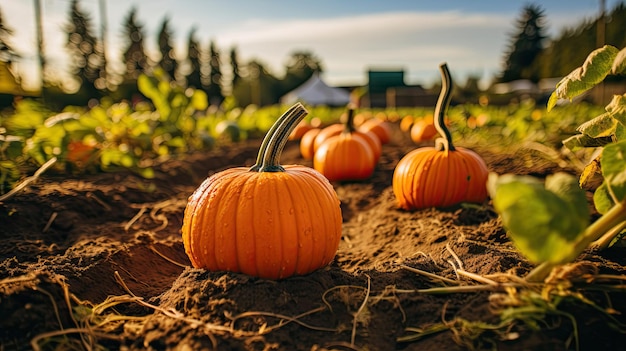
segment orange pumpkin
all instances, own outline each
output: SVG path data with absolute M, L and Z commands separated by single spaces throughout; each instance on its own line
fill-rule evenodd
M 295 275 L 303 275 L 327 265 L 335 256 L 341 236 L 342 217 L 339 200 L 332 186 L 323 175 L 311 168 L 298 165 L 281 166 L 278 162 L 282 151 L 292 130 L 307 112 L 299 102 L 278 119 L 261 144 L 256 164 L 250 168 L 237 167 L 216 173 L 205 180 L 190 197 L 183 217 L 182 236 L 185 250 L 193 266 L 214 271 L 231 271 L 268 279 L 280 279 Z
M 448 207 L 463 202 L 469 202 L 480 203 L 487 199 L 486 183 L 488 175 L 488 169 L 482 158 L 471 150 L 453 146 L 451 135 L 444 122 L 444 115 L 450 101 L 451 78 L 446 63 L 439 66 L 443 78 L 442 91 L 436 106 L 435 117 L 435 127 L 443 137 L 438 139 L 435 147 L 422 147 L 408 153 L 399 161 L 395 168 L 392 180 L 392 187 L 399 206 L 406 210 L 410 210 L 431 207 Z
M 314 141 L 314 146 L 313 148 L 315 152 L 322 143 L 331 137 L 339 134 L 344 131 L 345 125 L 342 123 L 335 123 L 323 128 L 321 132 L 317 135 Z
M 355 130 L 353 123 L 354 115 L 352 109 L 349 109 L 348 116 L 343 131 L 337 135 L 332 136 L 322 143 L 315 152 L 313 163 L 314 168 L 331 181 L 356 180 L 368 179 L 373 173 L 376 165 L 377 159 L 375 152 L 363 133 Z
M 318 128 L 313 128 L 305 133 L 300 140 L 299 149 L 300 147 L 300 152 L 303 158 L 308 160 L 312 160 L 314 155 L 314 143 L 315 139 L 322 129 Z
M 358 127 L 360 131 L 370 131 L 377 135 L 382 144 L 386 144 L 390 142 L 392 132 L 390 127 L 387 121 L 382 120 L 378 118 L 373 118 L 366 121 Z
M 400 130 L 404 132 L 410 132 L 412 126 L 417 119 L 415 118 L 411 115 L 407 115 L 403 117 L 400 122 Z
M 304 120 L 302 120 L 294 129 L 289 136 L 288 140 L 301 140 L 301 139 L 306 132 L 314 128 L 310 123 Z
M 432 119 L 424 118 L 419 120 L 414 123 L 410 130 L 410 134 L 411 140 L 415 143 L 419 144 L 426 141 L 433 140 L 438 133 L 436 129 Z

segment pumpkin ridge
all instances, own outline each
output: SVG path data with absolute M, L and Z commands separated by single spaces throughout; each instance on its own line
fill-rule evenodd
M 324 233 L 330 233 L 326 235 L 331 235 L 332 247 L 327 236 L 324 238 L 324 254 L 322 260 L 320 261 L 320 265 L 329 263 L 335 255 L 342 233 L 341 234 L 342 222 L 341 213 L 332 208 L 328 208 L 331 213 L 335 214 L 339 213 L 339 218 L 324 218 L 325 222 L 323 227 Z M 314 202 L 320 205 L 324 203 L 328 202 L 319 200 L 331 199 L 336 203 L 332 206 L 340 207 L 340 202 L 334 189 L 328 180 L 323 175 L 311 168 L 306 168 L 306 172 L 311 175 L 314 180 L 320 187 L 323 191 L 313 193 L 314 197 L 306 197 L 312 200 L 304 203 Z M 304 182 L 304 178 L 301 177 L 302 188 L 308 190 L 310 187 Z M 309 218 L 316 218 L 314 215 Z
M 291 193 L 291 188 L 295 185 L 291 175 L 286 171 L 280 174 L 281 181 L 277 183 L 278 187 L 279 201 L 278 205 L 282 205 L 282 212 L 278 215 L 279 224 L 278 226 L 282 235 L 280 242 L 283 243 L 281 249 L 282 257 L 280 261 L 279 272 L 278 277 L 281 278 L 293 275 L 296 266 L 298 253 L 297 240 L 294 240 L 294 231 L 297 237 L 298 219 L 294 214 L 294 206 L 295 202 Z
M 199 230 L 191 230 L 197 235 L 195 235 L 200 243 L 200 252 L 198 252 L 200 259 L 196 267 L 215 269 L 217 265 L 214 253 L 215 245 L 215 228 L 210 228 L 215 222 L 216 213 L 213 208 L 205 205 L 211 199 L 219 196 L 224 183 L 229 179 L 225 178 L 210 178 L 211 182 L 208 182 L 206 195 L 203 195 L 196 208 L 199 207 L 201 211 L 194 210 L 193 217 L 199 219 L 197 226 L 195 224 L 193 228 L 199 228 Z M 209 237 L 204 240 L 200 239 L 205 236 Z
M 254 208 L 254 204 L 255 198 L 254 194 L 257 183 L 257 178 L 253 174 L 247 173 L 245 182 L 242 182 L 242 190 L 238 202 L 237 210 L 235 216 L 236 229 L 235 230 L 235 236 L 237 255 L 237 259 L 238 265 L 241 271 L 251 275 L 256 275 L 258 271 L 256 263 L 256 252 L 255 248 L 256 242 L 256 237 L 254 229 L 254 225 L 253 213 L 250 212 L 249 208 Z M 239 222 L 238 217 L 243 217 Z M 245 228 L 241 228 L 243 222 Z
M 214 212 L 215 218 L 213 224 L 214 232 L 215 248 L 220 248 L 214 251 L 215 259 L 219 270 L 232 271 L 239 271 L 237 260 L 236 241 L 233 232 L 237 229 L 232 227 L 236 224 L 236 209 L 238 202 L 238 191 L 246 179 L 246 172 L 240 173 L 234 173 L 238 176 L 231 176 L 227 178 L 228 184 L 220 186 L 221 194 L 218 206 Z
M 454 172 L 454 164 L 453 155 L 451 152 L 443 156 L 443 162 L 441 162 L 441 168 L 445 170 L 444 174 L 448 176 L 449 181 L 443 183 L 441 194 L 441 198 L 440 196 L 442 206 L 446 207 L 451 205 L 448 199 L 452 197 L 453 193 L 452 191 L 456 182 L 456 174 L 458 174 Z
M 299 184 L 299 189 L 302 190 L 304 199 L 308 199 L 301 205 L 304 207 L 305 217 L 312 219 L 302 231 L 298 231 L 299 243 L 303 243 L 304 246 L 310 247 L 306 260 L 301 260 L 302 264 L 297 267 L 297 273 L 300 274 L 303 272 L 309 272 L 316 263 L 314 261 L 316 244 L 313 239 L 316 231 L 315 222 L 313 219 L 317 219 L 314 213 L 320 213 L 320 208 L 314 208 L 315 204 L 317 204 L 315 192 L 311 191 L 313 187 L 306 186 L 306 184 Z
M 421 187 L 420 191 L 418 192 L 419 204 L 420 208 L 424 206 L 430 198 L 430 189 L 432 188 L 431 184 L 432 180 L 431 179 L 435 173 L 433 169 L 433 159 L 436 157 L 437 153 L 432 156 L 426 155 L 426 158 L 423 163 L 422 171 L 424 175 L 419 177 L 419 183 Z

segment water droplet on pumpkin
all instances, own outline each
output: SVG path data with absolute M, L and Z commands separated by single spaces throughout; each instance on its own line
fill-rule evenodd
M 292 215 L 293 215 L 295 211 L 293 207 L 289 209 L 289 214 Z

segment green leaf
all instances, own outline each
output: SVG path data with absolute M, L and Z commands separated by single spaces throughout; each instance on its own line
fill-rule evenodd
M 626 94 L 623 95 L 614 95 L 611 101 L 605 108 L 608 114 L 617 121 L 626 126 Z
M 589 54 L 582 66 L 577 68 L 557 83 L 555 91 L 550 96 L 547 108 L 549 112 L 555 106 L 558 99 L 571 99 L 585 92 L 604 80 L 604 79 L 611 71 L 614 60 L 618 53 L 618 49 L 613 46 L 606 45 L 603 47 L 595 50 Z
M 615 138 L 617 142 L 623 141 L 626 140 L 626 124 L 622 123 L 619 123 L 617 126 L 615 134 Z
M 142 168 L 138 169 L 138 173 L 143 177 L 147 179 L 152 179 L 155 177 L 155 173 L 153 168 L 149 167 L 145 168 Z
M 603 137 L 593 138 L 585 134 L 578 134 L 573 136 L 569 137 L 562 141 L 563 145 L 569 149 L 574 151 L 581 148 L 594 147 L 601 147 L 608 144 L 613 142 L 612 137 Z
M 205 92 L 201 90 L 195 90 L 192 96 L 191 97 L 191 103 L 193 108 L 198 111 L 202 111 L 208 108 L 208 98 L 206 92 Z
M 611 74 L 616 75 L 622 74 L 626 73 L 626 48 L 623 48 L 623 49 L 619 51 L 614 60 L 611 71 Z
M 148 76 L 144 74 L 142 74 L 138 77 L 137 82 L 139 91 L 145 96 L 149 98 L 149 99 L 153 99 L 155 96 L 159 95 L 159 91 L 157 89 L 156 85 L 157 83 L 155 79 Z
M 594 205 L 596 209 L 600 214 L 604 214 L 610 210 L 615 204 L 612 198 L 610 193 L 606 182 L 604 182 L 595 190 L 593 197 Z
M 618 122 L 607 112 L 588 121 L 580 125 L 576 130 L 592 138 L 605 137 L 610 136 L 614 134 Z
M 601 166 L 603 176 L 610 192 L 613 196 L 614 200 L 621 201 L 626 198 L 626 141 L 615 143 L 613 143 L 605 147 L 602 152 Z
M 546 177 L 545 184 L 545 189 L 553 193 L 570 205 L 573 212 L 569 212 L 575 216 L 573 219 L 580 221 L 580 226 L 584 228 L 589 224 L 589 210 L 587 206 L 587 199 L 585 193 L 580 188 L 578 179 L 567 173 L 558 172 Z
M 583 233 L 589 222 L 589 214 L 584 191 L 578 187 L 578 181 L 576 177 L 565 173 L 557 173 L 546 178 L 545 187 L 538 179 L 527 176 L 507 175 L 499 176 L 492 174 L 489 180 L 489 188 L 495 210 L 499 213 L 512 241 L 527 258 L 535 263 L 550 262 L 557 264 L 570 261 L 578 255 L 575 249 L 576 239 Z

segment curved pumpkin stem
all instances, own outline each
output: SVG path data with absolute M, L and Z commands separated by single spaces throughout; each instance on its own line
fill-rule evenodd
M 286 144 L 289 136 L 298 123 L 309 113 L 301 103 L 297 103 L 277 119 L 277 120 L 267 133 L 261 145 L 257 158 L 257 163 L 249 169 L 250 171 L 265 172 L 280 172 L 285 170 L 279 163 L 279 159 Z
M 452 83 L 452 79 L 446 63 L 442 63 L 439 67 L 442 77 L 442 85 L 440 94 L 435 108 L 434 117 L 434 125 L 436 129 L 442 137 L 436 140 L 436 148 L 441 151 L 447 150 L 448 151 L 454 151 L 455 149 L 452 142 L 452 136 L 445 124 L 445 114 L 451 101 Z
M 260 167 L 263 162 L 264 156 L 267 150 L 267 145 L 268 145 L 272 135 L 276 133 L 276 131 L 287 118 L 291 114 L 295 111 L 296 108 L 299 102 L 291 107 L 279 117 L 267 132 L 259 148 L 259 151 L 257 156 L 255 165 L 251 167 L 250 171 L 259 171 Z

